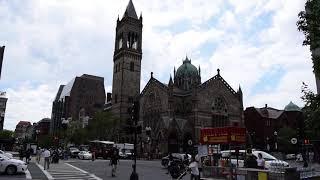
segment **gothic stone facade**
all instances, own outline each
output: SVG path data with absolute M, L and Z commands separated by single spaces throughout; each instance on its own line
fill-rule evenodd
M 174 82 L 171 78 L 168 85 L 162 83 L 152 76 L 142 92 L 140 96 L 140 119 L 143 123 L 144 127 L 152 127 L 151 136 L 153 140 L 153 146 L 163 152 L 172 152 L 187 151 L 189 146 L 187 142 L 191 140 L 194 144 L 198 144 L 201 128 L 208 127 L 239 126 L 243 126 L 243 111 L 242 92 L 240 88 L 236 93 L 222 77 L 218 69 L 218 74 L 202 84 L 197 79 L 200 79 L 200 69 L 195 84 L 188 87 L 179 84 L 179 78 L 175 72 Z

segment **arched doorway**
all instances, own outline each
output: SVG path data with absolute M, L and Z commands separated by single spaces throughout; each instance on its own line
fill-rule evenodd
M 175 132 L 171 132 L 168 137 L 168 152 L 174 153 L 178 153 L 179 151 L 178 135 L 177 132 L 173 131 Z

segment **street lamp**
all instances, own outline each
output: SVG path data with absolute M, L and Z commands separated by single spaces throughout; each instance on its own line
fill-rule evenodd
M 276 152 L 278 148 L 277 141 L 277 135 L 278 135 L 277 131 L 274 131 L 275 144 L 275 148 Z
M 152 141 L 151 136 L 151 129 L 152 131 L 151 127 L 148 126 L 145 128 L 147 137 L 147 142 L 146 142 L 148 145 L 148 157 L 146 158 L 150 159 L 151 153 L 151 145 Z

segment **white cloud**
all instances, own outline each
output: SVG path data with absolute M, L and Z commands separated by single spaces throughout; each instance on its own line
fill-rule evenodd
M 216 69 L 220 67 L 222 76 L 236 89 L 240 83 L 244 93 L 245 106 L 262 106 L 267 103 L 279 109 L 292 100 L 301 106 L 300 93 L 301 81 L 307 82 L 315 90 L 309 50 L 301 46 L 303 38 L 302 33 L 297 32 L 295 24 L 298 12 L 304 8 L 303 1 L 299 0 L 214 0 L 152 0 L 133 0 L 138 16 L 143 12 L 143 49 L 141 91 L 150 77 L 150 72 L 154 71 L 154 76 L 164 83 L 168 83 L 169 77 L 173 70 L 173 66 L 179 67 L 186 54 L 191 58 L 195 66 L 201 65 L 202 82 L 216 74 Z M 0 1 L 0 20 L 2 29 L 0 33 L 0 38 L 6 47 L 1 83 L 1 88 L 6 89 L 9 97 L 5 124 L 5 128 L 13 129 L 19 120 L 37 121 L 51 114 L 51 104 L 60 84 L 64 84 L 76 76 L 86 73 L 105 77 L 106 92 L 111 91 L 115 26 L 118 15 L 122 17 L 128 1 L 94 0 L 90 1 L 72 0 L 59 1 L 49 0 L 35 0 L 25 1 Z M 265 90 L 256 94 L 252 94 L 254 87 L 264 75 L 280 65 L 285 72 L 277 87 L 269 87 Z M 262 14 L 268 14 L 272 17 L 271 24 L 265 24 L 264 19 L 260 19 Z M 255 25 L 262 20 L 264 29 Z

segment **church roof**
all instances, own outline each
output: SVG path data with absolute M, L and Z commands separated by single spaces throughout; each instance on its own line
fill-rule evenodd
M 140 94 L 141 97 L 146 91 L 151 84 L 151 83 L 155 83 L 159 85 L 161 87 L 166 90 L 168 89 L 168 86 L 164 84 L 155 78 L 153 77 L 151 77 L 148 82 L 145 86 L 144 88 Z
M 301 112 L 301 108 L 300 108 L 295 104 L 294 104 L 291 100 L 289 104 L 285 106 L 284 111 L 296 111 Z
M 206 81 L 199 86 L 199 88 L 202 88 L 200 89 L 207 87 L 208 84 L 214 80 L 220 80 L 227 88 L 231 93 L 235 95 L 237 94 L 235 90 L 222 78 L 220 74 L 220 70 L 218 68 L 218 74 L 213 77 L 210 79 Z
M 185 60 L 184 60 L 182 65 L 177 69 L 176 73 L 176 77 L 194 76 L 197 76 L 198 75 L 198 71 L 196 67 L 195 66 L 191 64 L 191 59 L 187 59 L 189 58 L 187 56 Z
M 280 110 L 273 108 L 269 107 L 266 107 L 262 108 L 255 108 L 258 113 L 263 117 L 274 119 L 277 119 L 282 115 L 283 111 L 284 110 Z
M 133 18 L 138 19 L 135 9 L 135 8 L 133 4 L 132 0 L 130 0 L 128 4 L 125 12 L 123 16 L 124 17 L 128 16 Z

